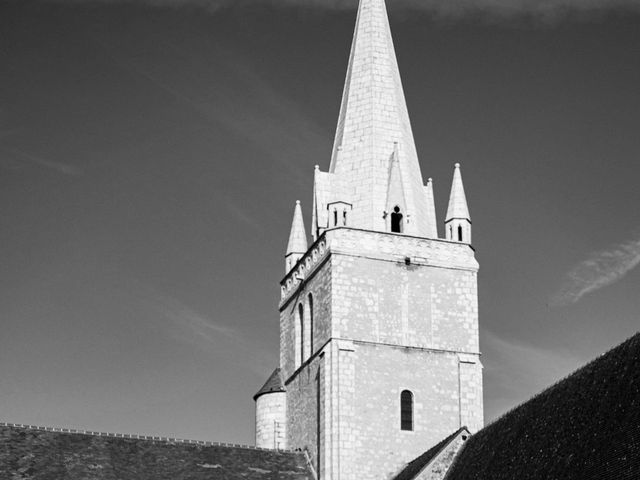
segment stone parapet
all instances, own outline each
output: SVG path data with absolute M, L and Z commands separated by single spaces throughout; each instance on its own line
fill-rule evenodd
M 472 271 L 477 272 L 479 267 L 473 249 L 470 245 L 438 239 L 431 239 L 406 235 L 349 228 L 345 226 L 326 230 L 281 281 L 281 306 L 288 301 L 302 281 L 312 275 L 320 264 L 331 254 L 342 254 L 411 264 Z

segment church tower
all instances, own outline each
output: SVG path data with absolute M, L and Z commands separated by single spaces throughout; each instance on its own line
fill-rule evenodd
M 359 8 L 329 171 L 315 168 L 311 233 L 312 243 L 307 249 L 300 204 L 296 205 L 286 258 L 286 273 L 281 282 L 280 317 L 280 366 L 257 395 L 257 445 L 270 449 L 277 445 L 306 450 L 321 480 L 376 480 L 393 478 L 407 463 L 465 425 L 472 433 L 483 426 L 482 379 L 478 337 L 477 264 L 471 242 L 471 224 L 459 166 L 455 167 L 451 199 L 445 225 L 445 239 L 438 239 L 432 180 L 423 181 L 398 68 L 384 0 L 361 0 Z

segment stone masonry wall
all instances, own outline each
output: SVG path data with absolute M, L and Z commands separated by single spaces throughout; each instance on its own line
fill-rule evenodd
M 256 403 L 256 447 L 281 450 L 287 448 L 286 429 L 286 392 L 271 392 L 273 393 L 264 394 L 257 398 Z
M 338 437 L 330 440 L 340 447 L 339 476 L 332 476 L 341 480 L 389 478 L 405 464 L 465 424 L 472 430 L 482 427 L 482 377 L 479 356 L 477 284 L 477 263 L 469 246 L 406 236 L 344 229 L 327 232 L 327 244 L 331 254 L 332 276 L 332 338 L 353 343 L 352 354 L 342 350 L 338 363 L 333 367 L 337 380 L 338 411 L 334 427 Z M 414 393 L 414 432 L 400 430 L 400 393 L 405 388 Z
M 317 470 L 318 442 L 318 437 L 320 430 L 319 423 L 322 419 L 321 411 L 322 403 L 321 398 L 323 378 L 321 368 L 323 360 L 322 356 L 316 356 L 307 366 L 295 374 L 287 385 L 287 407 L 288 415 L 287 419 L 288 427 L 287 431 L 288 437 L 287 445 L 292 449 L 307 449 L 314 465 Z
M 476 283 L 478 266 L 472 248 L 465 244 L 344 228 L 325 231 L 315 244 L 327 246 L 318 260 L 311 260 L 309 251 L 301 260 L 298 267 L 282 281 L 281 321 L 281 365 L 287 390 L 288 448 L 307 448 L 323 480 L 359 480 L 391 478 L 404 465 L 465 424 L 473 431 L 482 426 L 482 368 L 479 358 L 477 293 Z M 310 291 L 314 299 L 314 348 L 312 357 L 296 371 L 294 349 L 298 304 L 305 301 Z M 410 389 L 414 395 L 414 432 L 400 430 L 400 391 Z
M 334 337 L 397 345 L 448 350 L 471 353 L 479 353 L 478 329 L 477 267 L 469 260 L 467 267 L 443 268 L 438 265 L 436 254 L 457 253 L 465 260 L 471 250 L 469 246 L 372 232 L 342 231 L 328 238 L 332 256 L 333 294 L 332 325 Z M 392 255 L 383 255 L 386 248 Z
M 484 425 L 483 406 L 482 371 L 482 365 L 478 357 L 474 355 L 468 355 L 460 354 L 459 358 L 461 397 L 460 401 L 461 419 L 461 424 L 467 427 L 471 433 L 475 433 L 481 429 Z
M 295 355 L 297 351 L 295 347 L 296 335 L 296 323 L 298 319 L 298 304 L 303 303 L 305 315 L 309 315 L 308 294 L 313 295 L 313 342 L 311 355 L 315 354 L 329 338 L 331 325 L 331 257 L 317 266 L 316 270 L 304 282 L 299 285 L 298 289 L 280 308 L 280 365 L 285 383 L 296 370 Z
M 340 476 L 340 480 L 376 480 L 390 478 L 406 464 L 452 433 L 460 427 L 458 373 L 458 362 L 455 354 L 369 344 L 354 343 L 354 348 L 349 362 L 343 362 L 339 374 L 344 379 L 340 384 L 339 444 L 341 449 Z M 414 431 L 403 431 L 400 427 L 400 393 L 406 389 L 414 394 Z

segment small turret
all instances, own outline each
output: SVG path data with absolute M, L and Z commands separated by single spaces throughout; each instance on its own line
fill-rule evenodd
M 285 273 L 288 273 L 290 270 L 305 253 L 307 250 L 307 239 L 305 231 L 300 201 L 298 200 L 295 206 L 291 230 L 285 257 Z
M 428 234 L 429 238 L 438 239 L 437 225 L 437 221 L 433 188 L 433 183 L 432 178 L 429 178 L 426 186 L 424 187 L 427 204 L 427 209 L 425 213 L 426 218 L 428 223 Z
M 445 223 L 445 234 L 447 240 L 471 244 L 471 222 L 460 169 L 460 164 L 456 162 L 455 166 L 452 185 Z
M 281 375 L 280 368 L 276 368 L 260 390 L 253 397 L 256 404 L 256 447 L 280 450 L 287 448 L 286 435 L 286 390 Z

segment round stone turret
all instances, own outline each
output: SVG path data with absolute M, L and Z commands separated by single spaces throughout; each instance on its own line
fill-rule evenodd
M 259 391 L 253 397 L 256 404 L 256 447 L 280 450 L 287 448 L 286 441 L 286 391 L 280 373 L 280 368 L 276 368 L 267 381 Z

